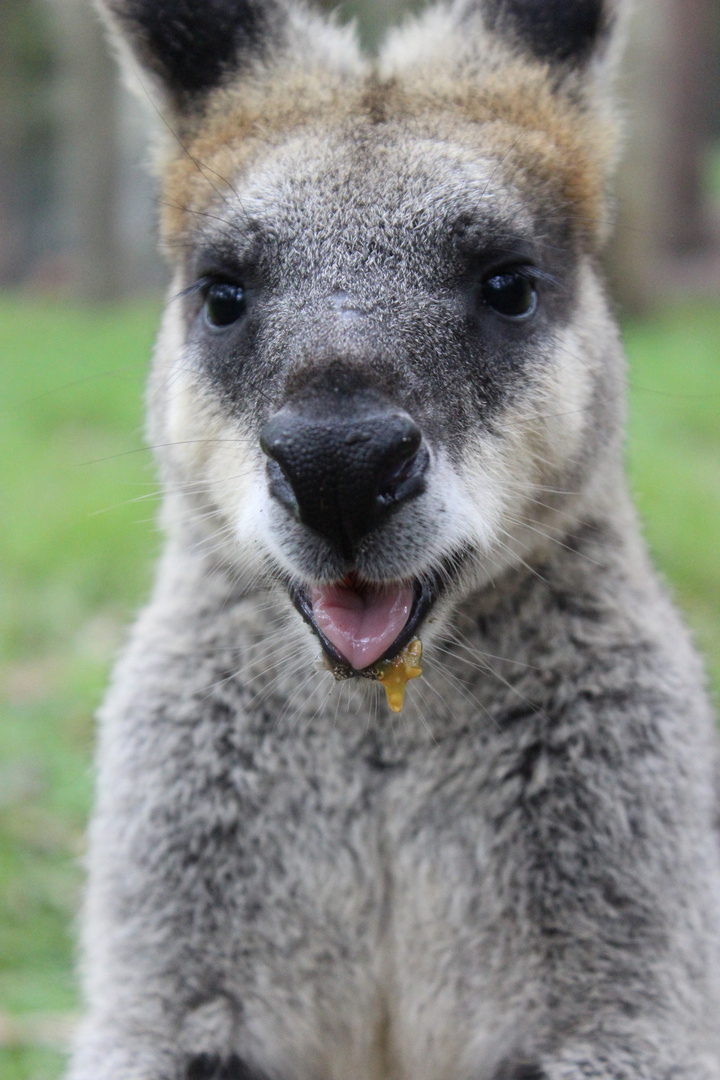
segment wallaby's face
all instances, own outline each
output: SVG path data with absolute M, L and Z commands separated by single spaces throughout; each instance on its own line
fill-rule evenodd
M 413 58 L 413 31 L 394 41 L 371 73 L 341 33 L 279 4 L 218 3 L 215 21 L 227 20 L 222 43 L 210 23 L 209 5 L 183 15 L 198 24 L 192 57 L 150 4 L 117 2 L 112 6 L 149 67 L 162 81 L 179 141 L 166 167 L 163 236 L 176 275 L 159 343 L 152 392 L 153 440 L 162 445 L 172 516 L 250 581 L 278 582 L 312 628 L 337 671 L 359 672 L 401 651 L 433 611 L 435 616 L 508 565 L 525 563 L 582 510 L 582 495 L 616 450 L 621 372 L 615 333 L 596 278 L 595 263 L 604 217 L 609 148 L 595 82 L 611 14 L 602 3 L 539 5 L 468 2 L 427 17 L 437 23 L 437 51 Z M 213 59 L 231 38 L 237 43 L 218 68 Z

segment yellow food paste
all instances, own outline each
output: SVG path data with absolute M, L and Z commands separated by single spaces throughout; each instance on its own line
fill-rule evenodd
M 392 711 L 398 713 L 402 710 L 407 682 L 421 676 L 422 646 L 420 639 L 416 638 L 407 645 L 403 651 L 394 658 L 377 666 L 377 679 L 385 689 L 389 706 Z

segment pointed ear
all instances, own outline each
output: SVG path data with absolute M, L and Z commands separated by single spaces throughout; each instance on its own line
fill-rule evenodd
M 98 0 L 98 6 L 108 19 L 119 46 L 128 46 L 143 68 L 151 74 L 170 104 L 181 111 L 221 81 L 226 71 L 262 54 L 274 36 L 281 32 L 279 14 L 274 3 L 260 3 L 254 0 L 116 0 Z
M 121 51 L 130 51 L 160 91 L 163 104 L 178 114 L 193 112 L 199 108 L 207 94 L 227 79 L 249 73 L 253 67 L 272 64 L 291 54 L 295 60 L 312 55 L 322 60 L 336 61 L 340 67 L 357 53 L 351 36 L 305 8 L 300 0 L 140 0 L 96 0 L 96 4 L 110 25 L 112 34 Z
M 622 32 L 633 0 L 452 0 L 449 6 L 441 2 L 432 5 L 420 16 L 389 36 L 381 56 L 386 70 L 407 70 L 415 63 L 440 63 L 448 70 L 470 69 L 476 78 L 482 74 L 478 66 L 492 65 L 496 43 L 547 65 L 557 72 L 554 86 L 583 87 L 588 92 L 597 77 L 602 82 L 614 74 L 625 36 Z
M 604 51 L 610 39 L 618 14 L 619 0 L 460 0 L 456 7 L 461 18 L 480 14 L 487 29 L 496 36 L 503 37 L 540 60 L 573 68 L 583 67 L 596 55 Z

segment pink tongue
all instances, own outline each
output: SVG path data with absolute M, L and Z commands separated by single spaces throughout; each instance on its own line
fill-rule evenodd
M 377 661 L 399 635 L 407 623 L 413 603 L 412 589 L 398 583 L 360 592 L 343 585 L 322 586 L 313 590 L 311 596 L 314 621 L 320 630 L 354 669 L 361 670 Z

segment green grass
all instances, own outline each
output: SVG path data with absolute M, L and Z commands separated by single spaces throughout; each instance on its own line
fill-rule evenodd
M 0 300 L 0 502 L 3 508 L 0 553 L 3 586 L 0 592 L 0 924 L 0 1044 L 0 1075 L 6 1080 L 55 1080 L 62 1066 L 54 1017 L 77 1010 L 77 993 L 72 962 L 75 914 L 80 890 L 83 831 L 91 795 L 92 716 L 106 680 L 108 662 L 146 589 L 157 538 L 149 522 L 153 514 L 154 475 L 142 443 L 142 399 L 145 370 L 157 319 L 157 308 L 101 312 L 73 311 L 52 303 L 7 298 Z
M 153 527 L 155 480 L 148 453 L 142 449 L 142 396 L 144 375 L 158 312 L 149 306 L 90 313 L 40 301 L 0 298 L 0 494 L 3 516 L 0 545 L 3 584 L 0 593 L 0 684 L 3 702 L 0 729 L 0 1075 L 5 1080 L 56 1080 L 61 1070 L 63 1034 L 57 1020 L 77 1011 L 77 990 L 73 972 L 74 921 L 80 890 L 83 827 L 91 797 L 92 716 L 106 679 L 108 664 L 146 591 L 158 539 Z M 681 306 L 653 322 L 629 326 L 626 334 L 632 361 L 629 456 L 634 486 L 651 545 L 708 656 L 717 686 L 720 682 L 720 316 L 716 303 Z
M 672 585 L 677 602 L 683 608 L 707 659 L 715 687 L 720 687 L 720 304 L 708 301 L 671 310 L 649 323 L 627 326 L 625 335 L 630 361 L 630 418 L 628 458 L 633 488 L 655 559 Z

